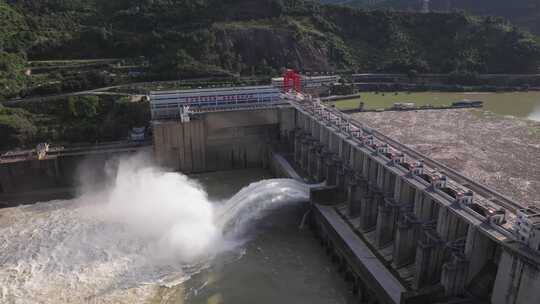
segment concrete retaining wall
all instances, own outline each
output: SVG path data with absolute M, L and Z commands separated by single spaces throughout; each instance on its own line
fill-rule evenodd
M 515 304 L 540 303 L 540 266 L 509 251 L 503 251 L 501 257 L 498 269 L 497 277 L 493 291 L 491 302 L 495 304 L 517 303 Z
M 159 121 L 154 122 L 154 146 L 155 156 L 158 164 L 171 170 L 180 171 L 184 173 L 193 173 L 224 170 L 263 167 L 268 160 L 268 143 L 275 141 L 282 135 L 286 136 L 287 130 L 293 128 L 294 111 L 289 107 L 280 108 L 228 111 L 198 114 L 193 116 L 190 122 L 183 123 L 177 120 Z
M 22 203 L 31 203 L 37 200 L 46 200 L 70 197 L 74 195 L 77 187 L 86 184 L 102 184 L 106 179 L 106 175 L 114 171 L 119 157 L 125 155 L 132 154 L 138 151 L 149 151 L 147 146 L 126 151 L 118 152 L 110 151 L 90 154 L 78 153 L 74 155 L 58 155 L 42 160 L 32 159 L 13 162 L 0 163 L 0 206 L 9 206 Z

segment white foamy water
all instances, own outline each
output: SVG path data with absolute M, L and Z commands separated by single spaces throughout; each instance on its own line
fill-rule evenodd
M 537 106 L 529 116 L 528 119 L 535 121 L 536 121 L 540 122 L 540 106 Z
M 117 175 L 110 188 L 98 193 L 87 193 L 74 200 L 49 202 L 0 210 L 0 303 L 146 303 L 155 296 L 157 286 L 173 286 L 181 283 L 192 275 L 209 266 L 215 256 L 236 249 L 245 235 L 249 223 L 263 216 L 267 211 L 288 203 L 308 200 L 309 193 L 307 185 L 289 179 L 274 179 L 261 181 L 247 186 L 226 202 L 211 202 L 202 187 L 184 175 L 173 173 L 166 173 L 150 167 L 135 166 L 133 161 L 123 161 L 120 165 Z

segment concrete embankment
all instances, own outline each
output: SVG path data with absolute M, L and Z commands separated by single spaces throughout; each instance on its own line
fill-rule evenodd
M 77 193 L 77 188 L 83 185 L 98 185 L 103 184 L 107 177 L 115 172 L 118 159 L 123 156 L 142 152 L 151 154 L 151 146 L 144 144 L 118 143 L 114 144 L 68 148 L 60 151 L 55 151 L 41 160 L 36 159 L 35 155 L 26 157 L 5 157 L 0 162 L 0 206 L 11 206 L 26 203 L 31 203 L 42 200 L 63 199 L 71 197 Z

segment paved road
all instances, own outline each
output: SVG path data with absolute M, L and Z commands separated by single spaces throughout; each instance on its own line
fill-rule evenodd
M 164 84 L 179 83 L 186 82 L 186 83 L 202 81 L 208 81 L 216 78 L 210 77 L 205 77 L 203 78 L 188 79 L 182 80 L 160 81 L 137 82 L 105 87 L 82 91 L 51 95 L 44 96 L 40 96 L 24 98 L 19 98 L 8 100 L 1 103 L 8 106 L 13 106 L 22 103 L 43 102 L 51 100 L 73 96 L 88 95 L 107 95 L 130 96 L 143 96 L 138 94 L 121 93 L 111 92 L 105 92 L 112 89 L 124 88 L 122 87 L 139 86 L 157 84 Z M 248 80 L 251 78 L 248 77 L 240 79 Z
M 76 92 L 43 96 L 32 97 L 26 98 L 19 98 L 13 99 L 3 102 L 3 104 L 9 106 L 13 106 L 22 103 L 45 102 L 51 100 L 53 100 L 72 96 L 91 95 L 108 95 L 129 96 L 133 96 L 137 94 L 120 93 L 110 92 L 105 92 L 108 90 L 119 88 L 131 85 L 137 85 L 148 84 L 146 83 L 132 83 L 128 84 L 114 86 L 104 87 L 95 89 Z

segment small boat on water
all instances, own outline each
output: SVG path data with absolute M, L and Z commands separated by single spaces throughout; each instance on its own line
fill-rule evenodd
M 398 110 L 402 110 L 413 109 L 416 107 L 415 103 L 409 102 L 405 102 L 407 103 L 394 103 L 392 107 L 390 109 Z
M 483 101 L 471 100 L 463 100 L 461 101 L 453 102 L 452 105 L 452 107 L 483 107 Z

